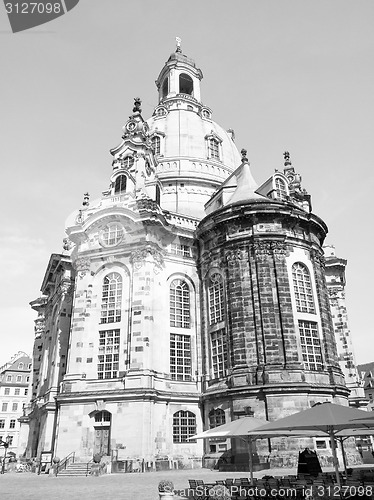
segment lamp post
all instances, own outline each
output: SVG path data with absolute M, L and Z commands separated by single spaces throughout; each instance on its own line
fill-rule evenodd
M 5 470 L 5 462 L 7 450 L 11 441 L 12 437 L 8 435 L 6 438 L 6 441 L 3 441 L 0 437 L 0 446 L 4 446 L 4 454 L 3 461 L 1 469 L 1 474 L 4 474 Z

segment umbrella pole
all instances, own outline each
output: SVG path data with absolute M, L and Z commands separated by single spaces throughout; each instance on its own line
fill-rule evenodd
M 343 437 L 339 437 L 339 439 L 341 447 L 342 452 L 343 462 L 345 474 L 346 478 L 347 476 L 347 469 L 346 456 L 344 448 L 344 441 Z
M 253 484 L 253 468 L 252 445 L 252 439 L 249 437 L 247 440 L 248 450 L 249 458 L 249 462 L 250 480 L 251 484 Z
M 330 442 L 332 451 L 333 459 L 333 464 L 335 469 L 337 484 L 340 492 L 341 485 L 340 480 L 339 469 L 339 465 L 336 450 L 336 446 L 334 432 L 333 427 L 330 427 L 329 430 Z

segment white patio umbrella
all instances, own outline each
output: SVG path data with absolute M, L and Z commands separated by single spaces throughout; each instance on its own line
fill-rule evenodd
M 249 435 L 249 432 L 263 426 L 266 422 L 266 420 L 261 420 L 251 417 L 243 417 L 200 433 L 190 438 L 190 440 L 195 439 L 204 439 L 221 437 L 226 438 L 238 438 L 243 440 L 247 443 L 249 456 L 249 468 L 251 483 L 253 480 L 252 441 L 256 439 L 256 436 Z
M 292 431 L 292 433 L 296 433 L 300 431 L 310 431 L 318 435 L 321 433 L 329 436 L 330 440 L 337 483 L 340 488 L 340 480 L 336 448 L 335 438 L 339 436 L 339 432 L 346 430 L 366 427 L 374 429 L 374 417 L 371 422 L 366 420 L 364 426 L 362 422 L 366 412 L 344 406 L 327 402 L 318 404 L 311 408 L 294 414 L 284 418 L 266 424 L 262 427 L 256 429 L 249 434 L 260 436 L 270 436 L 273 431 Z

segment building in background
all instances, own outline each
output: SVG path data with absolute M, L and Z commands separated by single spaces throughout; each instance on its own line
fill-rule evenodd
M 51 257 L 42 285 L 42 296 L 31 303 L 36 312 L 32 400 L 26 414 L 29 424 L 28 456 L 49 452 L 62 458 L 75 451 L 77 460 L 90 461 L 94 453 L 111 456 L 116 463 L 128 459 L 158 462 L 166 457 L 187 467 L 202 461 L 205 443 L 189 440 L 197 432 L 249 414 L 261 419 L 276 419 L 325 401 L 348 405 L 348 391 L 339 362 L 325 272 L 325 261 L 322 248 L 328 228 L 311 210 L 311 196 L 304 190 L 287 152 L 275 173 L 259 187 L 253 179 L 245 149 L 238 153 L 232 128 L 227 131 L 212 120 L 212 110 L 202 102 L 201 89 L 202 71 L 177 46 L 163 67 L 156 81 L 159 98 L 151 118 L 144 120 L 138 98 L 124 127 L 121 143 L 111 150 L 113 161 L 108 187 L 99 199 L 91 201 L 86 192 L 82 206 L 68 217 L 63 253 Z M 275 465 L 289 464 L 301 442 L 295 440 L 275 442 L 271 455 L 265 440 L 257 448 L 260 462 L 269 459 Z M 225 452 L 227 459 L 245 460 L 245 450 L 227 441 L 205 449 L 216 459 Z M 302 445 L 313 445 L 312 439 L 304 439 Z
M 16 354 L 6 363 L 0 367 L 0 437 L 4 442 L 8 440 L 9 444 L 8 452 L 13 452 L 18 456 L 24 452 L 25 448 L 25 443 L 19 443 L 20 427 L 19 419 L 23 414 L 23 408 L 28 400 L 28 394 L 32 359 L 25 353 L 21 351 Z
M 367 364 L 358 365 L 357 368 L 364 391 L 366 399 L 368 400 L 368 405 L 367 407 L 368 411 L 374 411 L 374 362 L 366 363 Z
M 324 248 L 326 267 L 326 278 L 334 327 L 336 344 L 337 344 L 339 363 L 345 378 L 346 385 L 350 389 L 349 400 L 350 406 L 360 408 L 366 408 L 368 403 L 365 393 L 363 385 L 355 359 L 352 335 L 349 327 L 345 293 L 346 281 L 345 272 L 347 261 L 336 256 L 335 247 L 327 244 Z

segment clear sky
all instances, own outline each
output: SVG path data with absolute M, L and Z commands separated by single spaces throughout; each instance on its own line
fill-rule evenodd
M 313 209 L 329 226 L 328 244 L 335 244 L 337 255 L 347 259 L 347 300 L 350 324 L 358 363 L 374 361 L 373 327 L 371 323 L 373 284 L 373 241 L 372 196 L 374 189 L 373 161 L 374 105 L 374 2 L 370 0 L 188 0 L 139 0 L 132 2 L 121 0 L 80 0 L 79 4 L 67 14 L 49 23 L 28 31 L 12 34 L 4 8 L 0 4 L 0 108 L 1 214 L 0 251 L 2 267 L 0 365 L 20 349 L 31 353 L 33 339 L 33 321 L 36 315 L 27 304 L 37 298 L 50 254 L 61 252 L 65 221 L 68 215 L 80 206 L 87 190 L 94 199 L 108 187 L 111 170 L 110 149 L 120 142 L 122 127 L 131 112 L 134 96 L 142 97 L 143 118 L 148 118 L 157 102 L 156 79 L 164 63 L 175 48 L 175 36 L 182 38 L 182 51 L 194 59 L 203 72 L 202 101 L 213 110 L 213 119 L 226 129 L 234 128 L 238 149 L 246 147 L 255 178 L 260 185 L 277 168 L 282 170 L 284 150 L 290 151 L 294 167 L 303 176 L 303 185 L 312 196 Z

